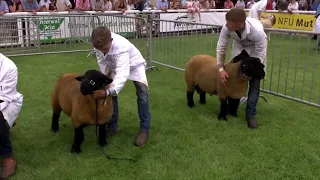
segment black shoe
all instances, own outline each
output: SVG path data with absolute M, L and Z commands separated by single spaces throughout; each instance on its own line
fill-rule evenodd
M 248 128 L 255 129 L 253 128 L 257 128 L 257 124 L 255 119 L 249 119 L 248 118 L 247 123 Z

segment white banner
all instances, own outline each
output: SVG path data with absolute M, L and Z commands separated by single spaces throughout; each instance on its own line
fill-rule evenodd
M 39 31 L 40 37 L 40 42 L 50 42 L 59 40 L 63 40 L 67 38 L 71 38 L 72 37 L 81 39 L 82 38 L 90 37 L 93 29 L 93 27 L 101 25 L 106 26 L 113 32 L 118 33 L 124 33 L 129 34 L 136 33 L 136 19 L 132 18 L 126 18 L 110 16 L 77 16 L 67 17 L 49 16 L 47 17 L 43 17 L 33 18 L 29 23 L 29 33 L 31 39 L 37 39 L 37 31 Z M 129 16 L 133 17 L 136 15 L 131 15 Z
M 200 12 L 201 22 L 198 15 L 199 14 L 195 14 L 193 19 L 190 14 L 189 16 L 188 13 L 161 13 L 160 15 L 160 19 L 163 20 L 169 20 L 180 21 L 179 23 L 173 22 L 166 22 L 162 21 L 160 24 L 160 32 L 167 32 L 180 31 L 193 30 L 200 29 L 204 29 L 208 28 L 208 26 L 202 25 L 198 25 L 192 24 L 193 22 L 198 23 L 209 24 L 213 26 L 223 26 L 226 22 L 225 18 L 226 12 Z

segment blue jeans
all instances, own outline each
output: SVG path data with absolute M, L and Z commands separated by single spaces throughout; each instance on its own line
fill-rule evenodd
M 246 111 L 246 116 L 247 120 L 252 120 L 256 114 L 256 106 L 259 98 L 260 90 L 260 80 L 258 79 L 252 78 L 249 83 L 249 89 L 247 102 Z
M 11 143 L 10 138 L 10 127 L 8 123 L 4 118 L 2 113 L 0 110 L 0 151 L 2 158 L 6 158 L 11 157 L 13 152 Z
M 140 129 L 146 132 L 148 132 L 150 128 L 151 116 L 149 110 L 148 91 L 148 90 L 147 86 L 142 83 L 135 81 L 133 81 L 134 85 L 135 85 L 137 98 L 138 112 L 140 120 Z M 113 103 L 113 107 L 114 109 L 111 121 L 108 125 L 108 129 L 115 130 L 117 129 L 118 125 L 118 116 L 119 112 L 118 107 L 118 98 L 117 96 L 113 96 L 112 99 Z

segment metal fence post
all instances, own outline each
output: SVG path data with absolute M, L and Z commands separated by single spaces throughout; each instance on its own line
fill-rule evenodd
M 159 71 L 159 69 L 155 66 L 152 65 L 152 39 L 153 33 L 152 29 L 153 21 L 153 14 L 148 14 L 147 23 L 146 21 L 147 27 L 147 34 L 148 38 L 147 47 L 147 66 L 146 70 L 150 70 L 148 69 L 154 70 L 154 69 Z

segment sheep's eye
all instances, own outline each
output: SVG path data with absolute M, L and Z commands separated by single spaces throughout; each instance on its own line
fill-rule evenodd
M 90 84 L 93 85 L 95 85 L 95 82 L 92 80 L 90 80 Z

